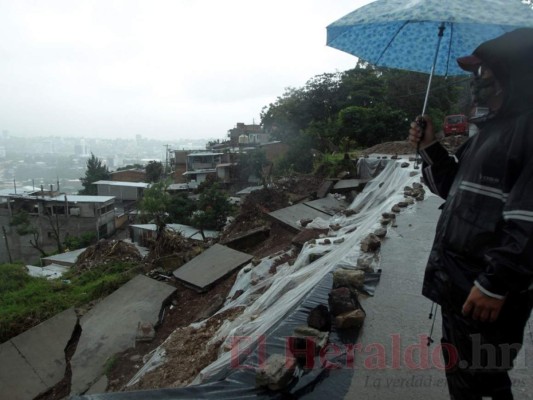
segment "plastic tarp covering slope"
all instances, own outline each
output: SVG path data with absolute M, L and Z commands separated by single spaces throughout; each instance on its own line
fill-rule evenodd
M 348 208 L 358 212 L 349 216 L 338 214 L 327 221 L 314 221 L 310 224 L 321 227 L 337 224 L 342 227 L 336 231 L 330 230 L 329 237 L 305 244 L 294 263 L 278 266 L 275 276 L 267 273 L 277 257 L 264 258 L 259 265 L 241 270 L 229 295 L 228 300 L 238 290 L 244 290 L 243 294 L 234 300 L 227 301 L 225 305 L 219 312 L 240 306 L 246 307 L 243 313 L 233 321 L 226 321 L 211 340 L 212 343 L 223 340 L 218 359 L 201 371 L 190 387 L 119 393 L 96 394 L 74 398 L 87 400 L 158 399 L 239 398 L 288 398 L 340 398 L 347 390 L 351 375 L 357 372 L 350 369 L 350 344 L 356 343 L 357 331 L 336 331 L 332 328 L 327 358 L 308 360 L 314 367 L 298 369 L 298 376 L 284 392 L 271 392 L 255 387 L 255 368 L 272 354 L 285 354 L 288 337 L 292 336 L 295 327 L 305 325 L 309 311 L 319 304 L 327 305 L 328 294 L 332 286 L 332 271 L 338 268 L 356 268 L 358 259 L 363 255 L 360 249 L 361 240 L 380 227 L 381 213 L 390 211 L 393 205 L 403 200 L 403 188 L 420 179 L 420 174 L 413 174 L 413 168 L 400 168 L 400 162 L 366 159 L 359 162 L 366 164 L 366 171 L 382 171 L 377 177 L 370 181 Z M 129 384 L 135 383 L 144 374 L 165 362 L 164 343 Z M 365 290 L 371 295 L 379 277 L 379 273 L 365 275 Z

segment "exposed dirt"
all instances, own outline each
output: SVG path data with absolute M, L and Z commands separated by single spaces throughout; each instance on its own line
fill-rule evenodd
M 363 156 L 371 154 L 403 155 L 412 154 L 416 151 L 410 143 L 406 141 L 396 141 L 392 142 L 382 143 L 366 149 L 362 153 Z M 440 139 L 440 143 L 450 152 L 454 153 L 460 145 L 464 143 L 469 137 L 461 135 L 457 135 L 455 136 L 451 136 Z
M 238 307 L 225 311 L 210 318 L 200 328 L 186 327 L 181 327 L 175 330 L 163 346 L 166 353 L 166 365 L 143 376 L 139 382 L 132 386 L 127 390 L 135 390 L 180 387 L 185 386 L 191 382 L 201 370 L 216 360 L 222 340 L 211 344 L 207 343 L 214 335 L 226 320 L 232 321 L 243 312 L 244 307 Z
M 184 328 L 194 322 L 199 320 L 202 314 L 211 307 L 214 298 L 225 299 L 234 283 L 238 271 L 235 271 L 208 291 L 204 293 L 199 293 L 178 283 L 175 284 L 178 290 L 170 305 L 166 307 L 162 323 L 156 327 L 156 338 L 151 342 L 137 342 L 134 347 L 116 355 L 107 375 L 109 381 L 107 391 L 123 391 L 125 386 L 143 365 L 143 357 L 162 344 L 167 337 L 177 329 Z M 161 370 L 152 375 L 160 374 L 165 375 Z M 197 348 L 201 344 L 195 343 L 193 348 Z M 152 380 L 158 380 L 153 375 Z

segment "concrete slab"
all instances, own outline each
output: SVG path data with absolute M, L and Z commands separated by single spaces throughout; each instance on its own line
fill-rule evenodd
M 51 256 L 42 258 L 44 265 L 55 264 L 71 267 L 76 263 L 78 256 L 86 250 L 86 248 L 82 248 L 84 249 L 79 249 L 72 251 Z
M 191 286 L 200 291 L 205 290 L 212 284 L 237 268 L 250 261 L 254 256 L 241 252 L 219 244 L 216 244 L 211 247 L 178 269 L 174 271 L 174 276 L 178 279 L 186 284 Z
M 31 399 L 55 385 L 64 377 L 66 366 L 64 351 L 74 331 L 77 321 L 77 317 L 73 309 L 69 309 L 61 313 L 1 345 L 0 350 L 0 399 L 14 399 L 18 398 Z M 4 393 L 9 396 L 3 398 Z
M 83 394 L 103 375 L 106 361 L 115 354 L 134 346 L 137 327 L 140 321 L 150 322 L 156 325 L 159 319 L 159 314 L 163 303 L 176 289 L 169 285 L 154 280 L 144 276 L 139 275 L 101 301 L 80 320 L 82 331 L 76 351 L 71 361 L 72 373 L 72 379 L 71 394 Z
M 363 186 L 371 179 L 344 179 L 340 180 L 334 185 L 332 190 L 340 191 L 347 190 L 351 190 L 362 189 Z
M 275 219 L 288 227 L 298 233 L 302 228 L 298 223 L 301 219 L 314 219 L 319 217 L 326 220 L 330 219 L 330 215 L 324 212 L 318 210 L 314 208 L 308 206 L 302 203 L 291 206 L 267 214 L 271 217 Z
M 325 213 L 331 216 L 341 211 L 346 209 L 350 204 L 344 200 L 338 199 L 331 195 L 320 199 L 307 202 L 303 203 L 307 206 Z
M 0 400 L 29 400 L 34 398 L 41 393 L 47 390 L 48 386 L 43 382 L 30 365 L 15 347 L 10 340 L 0 345 Z
M 48 279 L 57 279 L 61 277 L 65 273 L 69 270 L 69 267 L 64 266 L 56 264 L 50 264 L 43 267 L 39 267 L 30 265 L 25 265 L 29 275 L 35 277 L 44 277 Z
M 318 189 L 317 194 L 318 199 L 323 198 L 328 194 L 335 184 L 337 180 L 325 180 Z

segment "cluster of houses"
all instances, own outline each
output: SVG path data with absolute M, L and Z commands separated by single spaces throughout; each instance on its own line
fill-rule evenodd
M 129 222 L 138 201 L 142 198 L 144 190 L 150 186 L 145 181 L 145 170 L 132 169 L 112 172 L 110 180 L 94 182 L 97 187 L 97 196 L 64 194 L 57 188 L 18 188 L 0 190 L 0 223 L 4 228 L 4 244 L 10 258 L 28 261 L 38 254 L 30 243 L 36 237 L 23 237 L 17 234 L 15 228 L 10 225 L 13 215 L 22 210 L 28 213 L 32 225 L 36 228 L 41 246 L 45 251 L 53 251 L 56 241 L 54 234 L 54 226 L 61 227 L 62 236 L 79 236 L 88 232 L 95 233 L 97 239 L 107 237 Z M 269 141 L 269 135 L 263 133 L 259 125 L 248 125 L 239 122 L 236 127 L 228 132 L 229 141 L 214 144 L 204 151 L 175 150 L 172 160 L 172 179 L 174 183 L 168 187 L 168 191 L 192 191 L 210 176 L 216 177 L 221 182 L 230 185 L 238 180 L 238 158 L 240 153 L 260 150 L 265 153 L 267 160 L 272 161 L 287 151 L 287 146 L 280 142 Z M 0 262 L 9 262 L 5 254 L 0 256 Z

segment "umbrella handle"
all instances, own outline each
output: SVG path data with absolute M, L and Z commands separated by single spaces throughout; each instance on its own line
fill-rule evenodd
M 418 169 L 418 167 L 420 160 L 420 143 L 423 139 L 425 134 L 425 132 L 427 125 L 427 121 L 422 117 L 420 117 L 415 120 L 417 124 L 420 129 L 421 137 L 420 135 L 420 140 L 417 144 L 416 154 L 415 161 L 415 169 Z

